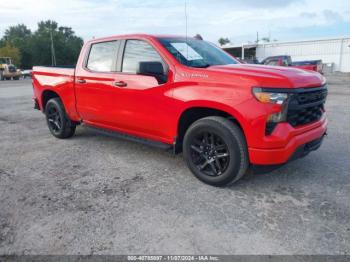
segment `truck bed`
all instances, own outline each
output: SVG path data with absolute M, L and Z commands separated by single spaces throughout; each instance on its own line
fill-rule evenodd
M 45 110 L 44 106 L 41 102 L 46 100 L 44 99 L 37 99 L 38 98 L 45 98 L 46 96 L 50 96 L 50 91 L 57 93 L 61 99 L 66 109 L 67 113 L 73 115 L 77 115 L 75 105 L 75 95 L 74 84 L 75 68 L 69 67 L 54 67 L 36 66 L 33 67 L 32 78 L 34 87 L 34 96 L 37 100 L 38 107 L 41 111 Z
M 39 75 L 43 75 L 68 76 L 73 76 L 74 78 L 75 68 L 73 67 L 68 66 L 66 67 L 40 66 L 37 66 L 33 67 L 33 76 L 34 74 Z

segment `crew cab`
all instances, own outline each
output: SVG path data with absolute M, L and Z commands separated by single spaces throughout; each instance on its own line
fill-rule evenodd
M 251 165 L 279 165 L 297 157 L 303 156 L 320 146 L 327 129 L 327 120 L 324 106 L 327 94 L 327 85 L 324 77 L 318 73 L 293 68 L 242 64 L 213 44 L 199 39 L 176 36 L 158 36 L 139 34 L 94 39 L 85 43 L 75 68 L 34 67 L 32 75 L 35 108 L 39 109 L 45 114 L 48 127 L 53 136 L 60 138 L 68 138 L 73 136 L 77 125 L 81 124 L 97 131 L 172 150 L 175 154 L 182 152 L 188 167 L 197 178 L 206 183 L 216 186 L 231 184 L 243 176 Z

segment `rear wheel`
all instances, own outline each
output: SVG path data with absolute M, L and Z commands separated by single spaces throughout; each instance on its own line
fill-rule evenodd
M 56 136 L 55 137 L 63 139 L 64 138 L 68 138 L 74 135 L 76 127 L 76 125 L 70 120 L 66 114 L 63 104 L 60 99 L 61 98 L 51 98 L 47 103 L 45 108 L 45 112 L 47 123 L 47 124 L 52 135 Z
M 190 126 L 185 135 L 183 147 L 184 157 L 189 168 L 196 177 L 206 183 L 215 186 L 223 186 L 234 183 L 242 177 L 246 172 L 249 164 L 246 141 L 241 129 L 237 125 L 222 117 L 213 116 L 204 118 L 197 121 Z
M 19 77 L 13 77 L 13 80 L 19 80 Z

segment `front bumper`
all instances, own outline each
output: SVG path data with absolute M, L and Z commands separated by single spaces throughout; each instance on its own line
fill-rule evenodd
M 293 159 L 307 155 L 311 151 L 318 149 L 327 130 L 327 120 L 324 116 L 319 122 L 320 124 L 316 127 L 288 138 L 288 142 L 285 146 L 281 147 L 273 148 L 248 148 L 250 160 L 251 164 L 258 165 L 276 165 L 285 163 L 292 159 Z
M 298 147 L 291 157 L 290 157 L 288 161 L 291 161 L 296 159 L 301 158 L 307 155 L 312 151 L 314 151 L 318 149 L 321 145 L 323 141 L 324 138 L 327 134 L 326 133 L 319 138 L 305 144 Z

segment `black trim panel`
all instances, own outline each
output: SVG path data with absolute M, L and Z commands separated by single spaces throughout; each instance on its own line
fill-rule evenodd
M 94 132 L 109 136 L 123 139 L 128 140 L 133 142 L 137 142 L 142 144 L 166 150 L 169 150 L 173 148 L 173 145 L 160 142 L 138 137 L 123 133 L 115 131 L 108 130 L 106 129 L 100 128 L 86 124 L 83 125 L 87 127 L 87 128 L 93 130 Z
M 326 137 L 326 133 L 319 138 L 309 142 L 303 145 L 299 146 L 293 154 L 288 161 L 289 162 L 295 160 L 299 158 L 305 157 L 307 155 L 312 151 L 314 151 L 318 149 L 321 145 L 325 135 Z
M 328 86 L 327 84 L 323 84 L 325 85 L 315 87 L 301 88 L 272 88 L 258 87 L 258 86 L 255 88 L 260 88 L 263 92 L 280 93 L 298 93 L 313 92 L 323 90 L 328 88 Z

